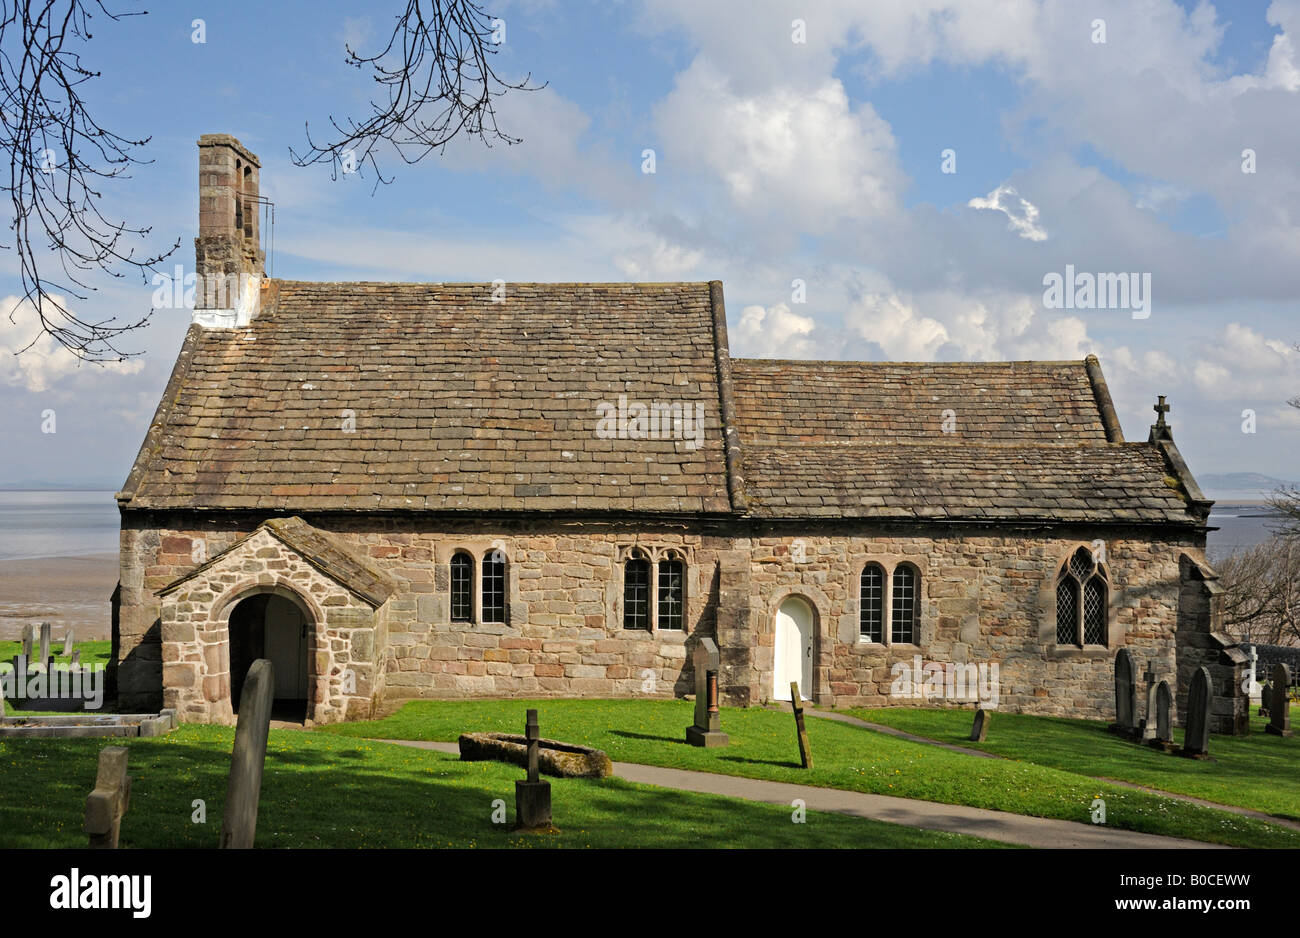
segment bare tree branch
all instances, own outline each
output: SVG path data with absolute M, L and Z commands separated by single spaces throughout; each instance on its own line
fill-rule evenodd
M 93 37 L 89 27 L 96 11 L 112 21 L 142 13 L 112 13 L 101 0 L 0 0 L 0 147 L 12 158 L 9 179 L 0 189 L 11 200 L 13 241 L 0 246 L 17 252 L 23 300 L 32 303 L 44 331 L 84 361 L 120 360 L 126 356 L 113 343 L 123 334 L 146 324 L 148 316 L 133 322 L 84 320 L 71 312 L 61 294 L 84 300 L 93 287 L 87 274 L 97 272 L 123 277 L 122 268 L 134 269 L 143 276 L 178 248 L 180 239 L 165 253 L 141 256 L 128 242 L 148 236 L 152 228 L 137 228 L 106 217 L 100 209 L 103 181 L 124 178 L 131 164 L 149 163 L 135 155 L 150 139 L 133 140 L 107 130 L 90 115 L 79 86 L 101 74 L 84 66 L 78 49 Z M 13 320 L 18 306 L 4 312 Z
M 383 176 L 376 158 L 376 148 L 386 141 L 405 163 L 414 164 L 462 133 L 480 138 L 488 147 L 496 140 L 510 145 L 521 141 L 502 132 L 497 123 L 494 99 L 512 90 L 533 91 L 546 86 L 529 85 L 530 74 L 517 84 L 503 80 L 494 71 L 490 57 L 497 54 L 496 21 L 474 0 L 409 0 L 383 50 L 365 57 L 347 45 L 347 63 L 359 69 L 372 68 L 374 81 L 386 89 L 386 102 L 370 101 L 371 114 L 363 122 L 347 117 L 342 124 L 331 116 L 330 123 L 337 137 L 333 141 L 317 143 L 306 128 L 309 149 L 300 155 L 290 150 L 292 160 L 298 167 L 329 162 L 334 180 L 340 172 L 361 171 L 368 162 L 376 174 L 375 187 L 392 180 Z

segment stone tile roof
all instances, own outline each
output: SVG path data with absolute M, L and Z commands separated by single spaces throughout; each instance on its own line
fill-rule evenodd
M 397 582 L 381 569 L 355 554 L 329 534 L 308 524 L 298 516 L 271 519 L 259 525 L 258 529 L 158 591 L 158 596 L 170 593 L 184 583 L 196 577 L 231 554 L 243 549 L 256 532 L 265 529 L 325 575 L 377 608 L 397 589 Z
M 273 281 L 263 308 L 247 329 L 191 330 L 153 426 L 120 497 L 129 508 L 244 508 L 274 510 L 378 509 L 730 511 L 717 349 L 725 349 L 725 323 L 718 343 L 711 284 L 507 284 L 504 302 L 494 303 L 490 284 L 320 283 Z M 618 404 L 621 394 L 630 403 L 702 405 L 705 422 L 701 445 L 663 432 L 658 439 L 609 439 L 598 436 L 598 403 Z M 355 414 L 355 432 L 343 432 L 343 419 Z
M 1158 446 L 1123 442 L 1117 425 L 1107 426 L 1108 393 L 1088 373 L 1096 362 L 874 363 L 746 360 L 731 361 L 743 470 L 750 513 L 765 517 L 844 517 L 1200 523 L 1179 478 L 1174 478 Z M 942 432 L 945 415 L 953 418 L 952 433 Z

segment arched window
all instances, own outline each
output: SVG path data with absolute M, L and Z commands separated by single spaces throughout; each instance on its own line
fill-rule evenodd
M 650 588 L 650 563 L 647 557 L 638 550 L 628 555 L 624 568 L 624 597 L 623 624 L 625 629 L 637 629 L 648 630 L 650 626 L 649 592 Z
M 1105 570 L 1088 549 L 1081 546 L 1061 567 L 1056 585 L 1056 643 L 1072 645 L 1105 644 L 1107 627 L 1107 586 Z
M 494 548 L 486 553 L 483 558 L 481 621 L 501 624 L 506 621 L 506 558 L 504 551 Z
M 684 561 L 670 554 L 660 559 L 658 565 L 657 628 L 664 630 L 684 630 Z
M 452 557 L 450 563 L 450 612 L 452 622 L 471 622 L 473 618 L 473 601 L 474 561 L 468 553 L 459 550 Z
M 860 578 L 860 607 L 859 623 L 860 639 L 867 642 L 880 643 L 884 641 L 884 570 L 879 564 L 869 563 L 863 568 Z
M 900 564 L 894 571 L 892 581 L 891 642 L 897 644 L 915 643 L 917 639 L 916 632 L 917 604 L 919 577 L 915 569 L 908 564 Z

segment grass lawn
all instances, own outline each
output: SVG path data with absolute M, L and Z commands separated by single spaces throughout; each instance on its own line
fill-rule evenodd
M 257 847 L 732 847 L 765 848 L 886 847 L 960 848 L 1003 846 L 972 837 L 919 830 L 839 815 L 808 812 L 805 823 L 792 823 L 792 809 L 632 784 L 621 780 L 552 779 L 553 810 L 560 834 L 522 835 L 508 830 L 514 819 L 514 781 L 522 776 L 518 767 L 492 762 L 461 762 L 453 755 L 294 730 L 271 730 L 256 840 Z M 0 847 L 85 847 L 84 804 L 94 784 L 98 753 L 103 746 L 124 743 L 130 747 L 131 803 L 120 834 L 123 848 L 215 847 L 219 838 L 233 732 L 232 728 L 186 725 L 162 738 L 126 740 L 13 740 L 0 743 Z M 193 824 L 194 799 L 206 800 L 206 824 Z M 492 823 L 495 798 L 506 804 L 508 823 Z
M 724 710 L 723 730 L 732 736 L 730 747 L 704 750 L 684 743 L 684 728 L 692 722 L 693 704 L 684 700 L 413 701 L 392 716 L 379 721 L 330 725 L 322 731 L 343 736 L 454 741 L 462 731 L 522 731 L 526 708 L 538 707 L 543 736 L 603 748 L 613 759 L 996 809 L 1022 814 L 1088 822 L 1093 798 L 1105 798 L 1108 826 L 1240 846 L 1300 847 L 1300 833 L 1265 822 L 1091 780 L 1078 773 L 1026 762 L 983 759 L 816 718 L 807 720 L 815 766 L 810 772 L 799 768 L 792 715 L 758 708 Z
M 74 648 L 80 650 L 82 667 L 106 668 L 111 655 L 111 641 L 103 640 L 74 642 Z M 22 645 L 21 641 L 0 641 L 0 671 L 12 671 L 12 659 L 21 653 Z M 6 699 L 6 716 L 48 716 L 59 715 L 54 711 L 27 711 L 17 710 Z M 62 655 L 64 642 L 51 642 L 51 650 L 54 654 L 56 664 L 70 664 L 71 656 Z M 66 711 L 79 713 L 85 711 Z
M 1300 820 L 1300 736 L 1284 739 L 1263 732 L 1268 719 L 1252 715 L 1252 734 L 1245 737 L 1211 735 L 1209 751 L 1214 761 L 1200 761 L 1165 754 L 1127 742 L 1106 731 L 1104 722 L 994 712 L 985 744 L 968 741 L 972 717 L 971 711 L 894 708 L 850 710 L 855 716 L 929 738 L 993 752 L 1016 760 L 1087 775 L 1110 778 Z M 1297 707 L 1292 705 L 1292 720 L 1298 721 Z M 1181 743 L 1183 732 L 1175 729 L 1175 739 Z
M 107 666 L 111 653 L 111 642 L 107 640 L 74 642 L 74 648 L 80 650 L 82 666 Z M 22 653 L 22 641 L 0 641 L 0 666 L 6 670 L 11 666 L 12 658 Z M 64 641 L 51 641 L 51 650 L 57 663 L 70 664 L 70 656 L 62 655 Z M 40 650 L 36 648 L 32 654 L 36 654 Z

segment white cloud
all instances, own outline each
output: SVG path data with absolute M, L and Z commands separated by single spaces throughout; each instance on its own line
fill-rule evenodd
M 985 197 L 972 198 L 967 205 L 978 210 L 989 210 L 1002 212 L 1009 220 L 1009 229 L 1014 231 L 1022 238 L 1033 241 L 1042 241 L 1047 239 L 1047 233 L 1037 222 L 1040 213 L 1038 208 L 1026 199 L 1018 195 L 1014 187 L 1005 184 L 999 186 Z
M 780 303 L 766 308 L 760 305 L 751 305 L 742 309 L 739 323 L 732 333 L 733 354 L 739 357 L 798 359 L 814 357 L 815 344 L 810 337 L 816 324 L 812 318 L 793 313 L 786 304 Z
M 44 331 L 35 306 L 28 300 L 12 295 L 0 299 L 0 381 L 12 387 L 21 387 L 32 392 L 43 392 L 64 378 L 84 368 L 86 374 L 102 370 L 117 374 L 136 374 L 144 368 L 144 361 L 139 358 L 96 364 L 85 363 Z M 51 311 L 47 317 L 55 322 L 62 314 Z M 66 301 L 61 297 L 53 297 L 62 306 Z
M 762 93 L 738 93 L 726 76 L 705 59 L 696 59 L 656 110 L 656 126 L 661 137 L 660 172 L 680 167 L 713 175 L 722 182 L 733 204 L 743 212 L 791 222 L 803 231 L 822 232 L 842 220 L 893 215 L 904 180 L 898 166 L 894 139 L 889 127 L 866 102 L 853 109 L 841 82 L 829 77 L 810 90 L 776 87 Z

